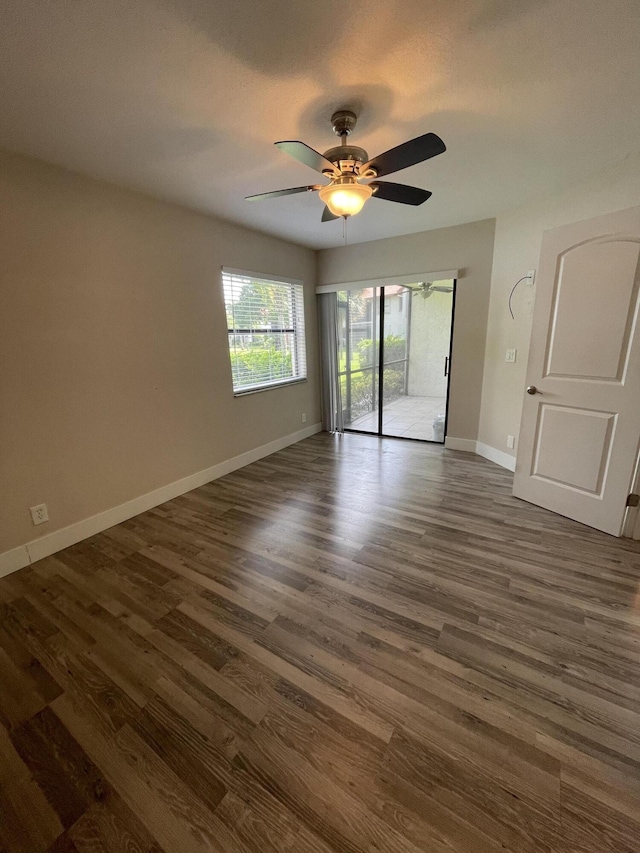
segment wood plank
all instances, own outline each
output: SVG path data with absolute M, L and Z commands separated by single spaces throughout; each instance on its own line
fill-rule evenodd
M 233 848 L 233 836 L 204 805 L 200 799 L 168 768 L 148 745 L 127 725 L 111 738 L 103 738 L 91 726 L 90 722 L 75 710 L 63 695 L 53 702 L 56 712 L 126 803 L 161 846 L 171 850 L 179 850 L 185 853 L 226 852 Z
M 110 786 L 50 708 L 46 708 L 11 734 L 12 743 L 58 816 L 62 826 L 66 829 L 73 825 L 94 802 L 103 803 L 108 801 L 111 791 Z
M 9 853 L 43 853 L 64 830 L 56 813 L 49 803 L 43 791 L 31 775 L 29 770 L 16 751 L 4 729 L 0 726 L 0 849 Z

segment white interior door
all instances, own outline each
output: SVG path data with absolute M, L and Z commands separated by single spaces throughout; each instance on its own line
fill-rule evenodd
M 640 331 L 638 327 L 640 234 L 640 207 L 546 231 L 540 258 L 535 309 L 525 397 L 513 494 L 523 499 L 617 536 L 621 533 L 627 499 L 631 486 L 640 440 Z

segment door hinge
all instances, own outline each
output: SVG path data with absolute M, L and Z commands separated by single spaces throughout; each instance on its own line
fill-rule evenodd
M 640 494 L 631 493 L 629 494 L 626 502 L 626 506 L 631 507 L 636 507 L 640 506 Z

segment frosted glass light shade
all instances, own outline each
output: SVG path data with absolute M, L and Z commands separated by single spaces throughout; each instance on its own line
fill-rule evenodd
M 334 183 L 320 189 L 319 196 L 333 214 L 337 216 L 350 216 L 359 213 L 367 200 L 371 197 L 373 190 L 370 186 L 350 182 L 348 183 Z

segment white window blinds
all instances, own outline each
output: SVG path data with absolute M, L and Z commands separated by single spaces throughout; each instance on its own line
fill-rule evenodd
M 222 274 L 234 394 L 244 393 L 300 380 L 306 378 L 306 363 L 303 288 L 299 283 L 262 278 L 254 274 L 224 269 Z

